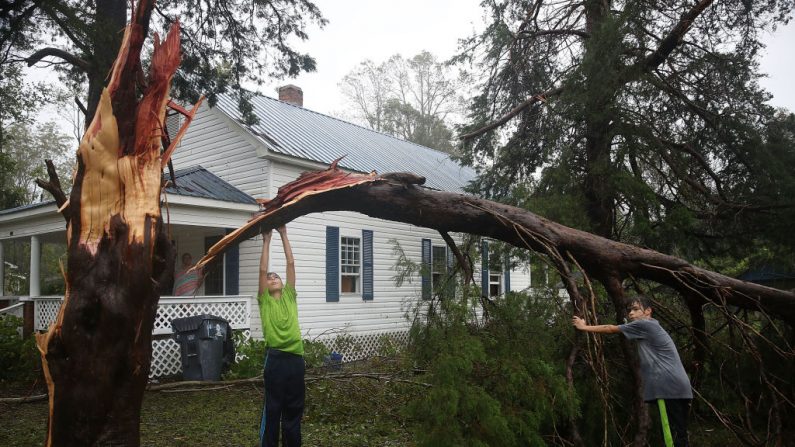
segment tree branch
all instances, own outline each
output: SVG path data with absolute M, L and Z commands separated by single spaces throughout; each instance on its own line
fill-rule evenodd
M 586 31 L 574 29 L 551 29 L 547 30 L 527 31 L 520 31 L 518 38 L 533 38 L 548 35 L 557 35 L 576 36 L 580 37 L 584 39 L 590 38 L 590 34 Z
M 61 49 L 50 47 L 49 47 L 38 50 L 26 59 L 27 64 L 29 67 L 39 62 L 44 58 L 50 56 L 57 57 L 71 64 L 85 72 L 89 71 L 91 67 L 90 63 L 81 58 Z
M 460 136 L 459 139 L 464 141 L 469 140 L 501 126 L 530 106 L 538 102 L 545 102 L 549 97 L 556 96 L 563 92 L 563 87 L 557 87 L 542 93 L 531 96 L 523 102 L 515 107 L 510 111 L 498 120 L 475 131 Z
M 465 276 L 467 285 L 470 283 L 470 279 L 474 283 L 473 271 L 472 266 L 467 262 L 465 258 L 458 248 L 455 242 L 452 238 L 447 232 L 443 231 L 438 231 L 447 245 L 451 250 L 456 258 L 457 261 L 462 268 Z
M 71 217 L 71 211 L 68 204 L 68 200 L 62 189 L 56 169 L 52 161 L 53 160 L 45 160 L 49 179 L 49 183 L 37 178 L 35 181 L 39 187 L 49 192 L 54 198 L 58 207 L 66 221 L 69 222 Z
M 680 18 L 680 20 L 673 28 L 662 40 L 655 51 L 644 59 L 641 63 L 643 70 L 651 70 L 662 64 L 673 51 L 682 41 L 685 35 L 689 30 L 695 20 L 706 8 L 712 4 L 713 0 L 701 0 Z
M 75 23 L 80 23 L 73 11 L 71 11 L 65 2 L 55 2 L 52 6 L 42 2 L 42 9 L 47 16 L 57 24 L 60 29 L 70 40 L 74 45 L 85 53 L 90 54 L 91 50 L 90 46 L 86 44 L 87 40 L 84 36 L 77 36 L 74 32 L 73 27 L 58 16 L 57 11 L 62 13 Z M 57 10 L 51 8 L 53 5 Z

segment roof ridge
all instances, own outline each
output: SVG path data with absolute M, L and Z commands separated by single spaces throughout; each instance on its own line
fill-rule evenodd
M 357 123 L 350 122 L 338 117 L 337 117 L 320 112 L 271 97 L 259 92 L 251 92 L 254 96 L 254 98 L 262 98 L 277 102 L 305 111 L 328 118 L 332 119 L 339 122 L 360 128 L 360 129 L 381 135 L 406 143 L 416 146 L 419 148 L 436 152 L 445 156 L 451 160 L 455 161 L 449 153 L 413 142 L 409 140 L 403 139 L 387 133 L 369 128 Z

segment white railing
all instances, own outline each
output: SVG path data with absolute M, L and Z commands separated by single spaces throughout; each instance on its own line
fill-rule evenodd
M 204 296 L 202 297 L 161 297 L 158 307 L 158 311 L 154 326 L 153 335 L 172 334 L 171 320 L 195 315 L 208 314 L 223 318 L 228 321 L 232 329 L 249 329 L 251 310 L 251 296 Z
M 150 373 L 150 378 L 161 377 L 180 373 L 182 369 L 179 345 L 173 339 L 172 335 L 171 320 L 194 315 L 209 314 L 226 319 L 233 330 L 240 330 L 248 334 L 249 330 L 251 310 L 251 296 L 232 296 L 167 297 L 161 297 L 153 329 L 152 354 Z M 63 301 L 63 297 L 32 297 L 34 304 L 34 329 L 38 331 L 46 331 L 57 316 Z
M 0 310 L 0 314 L 12 315 L 19 318 L 23 318 L 24 313 L 24 303 L 17 303 L 1 309 Z

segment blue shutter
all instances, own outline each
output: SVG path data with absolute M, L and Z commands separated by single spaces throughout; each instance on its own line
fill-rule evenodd
M 504 264 L 504 283 L 503 292 L 507 294 L 507 293 L 511 291 L 510 274 L 510 265 L 509 258 L 506 256 Z
M 225 255 L 225 295 L 239 295 L 239 245 L 235 244 L 226 251 Z M 228 229 L 226 231 L 227 235 L 234 230 Z
M 374 296 L 373 269 L 373 230 L 362 230 L 362 258 L 363 262 L 362 269 L 362 300 L 373 300 Z
M 421 255 L 422 259 L 421 270 L 422 276 L 421 280 L 422 294 L 422 299 L 426 300 L 431 299 L 431 256 L 431 239 L 422 239 L 421 244 Z
M 481 266 L 482 296 L 489 297 L 489 259 L 488 240 L 483 239 L 481 243 L 481 259 L 482 261 Z
M 326 226 L 326 302 L 339 302 L 339 276 L 340 272 L 339 261 L 339 227 Z

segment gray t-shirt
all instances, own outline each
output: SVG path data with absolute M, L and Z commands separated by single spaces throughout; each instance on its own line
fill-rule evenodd
M 693 399 L 691 386 L 675 346 L 670 336 L 655 319 L 642 319 L 618 326 L 621 331 L 628 339 L 637 341 L 641 375 L 644 383 L 644 400 L 648 401 L 658 399 Z

